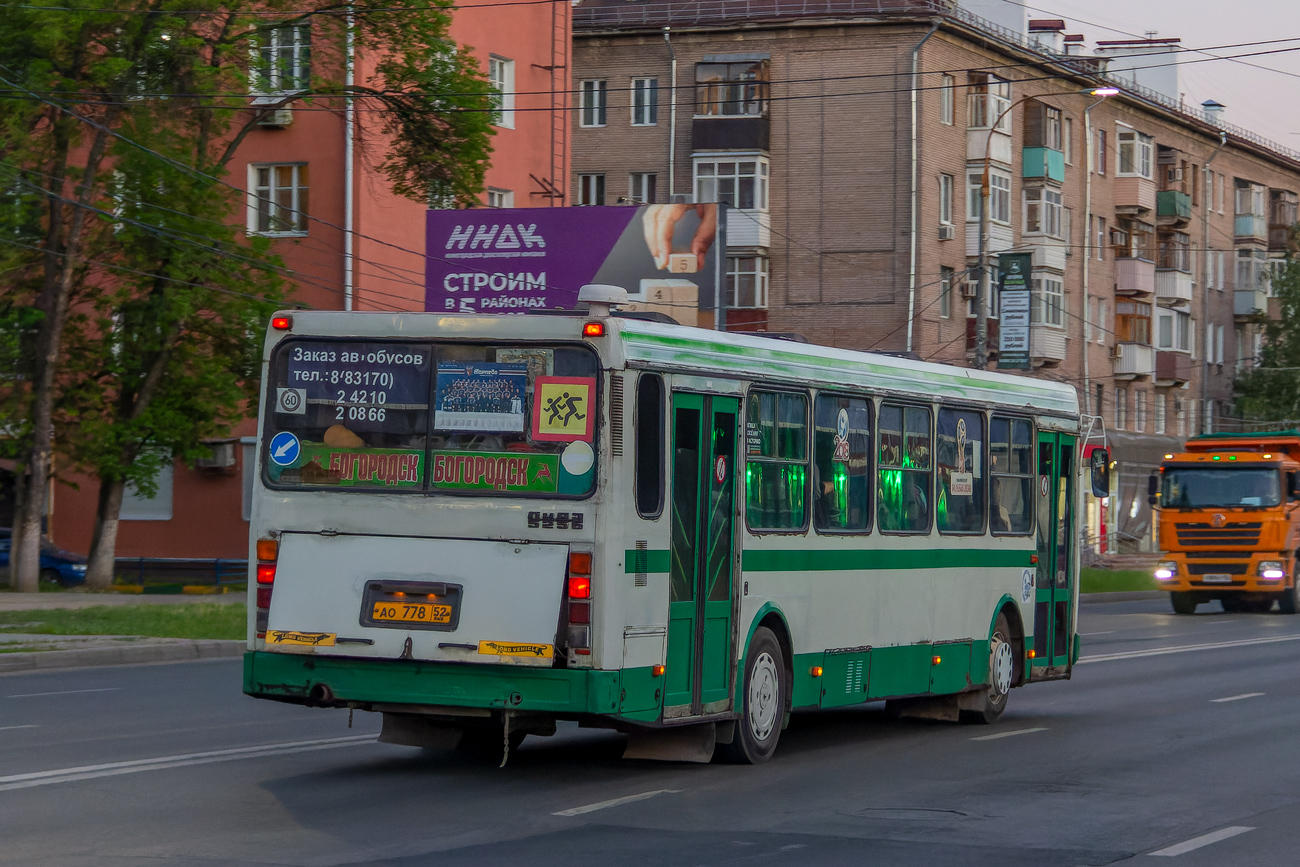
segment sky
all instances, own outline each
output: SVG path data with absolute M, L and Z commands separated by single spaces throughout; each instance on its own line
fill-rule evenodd
M 1154 30 L 1157 38 L 1181 38 L 1181 45 L 1189 50 L 1256 41 L 1295 38 L 1294 42 L 1213 50 L 1214 55 L 1231 55 L 1279 49 L 1291 49 L 1280 53 L 1230 60 L 1211 60 L 1182 65 L 1180 72 L 1186 103 L 1198 106 L 1209 98 L 1226 105 L 1225 121 L 1257 133 L 1288 148 L 1300 150 L 1300 4 L 1295 0 L 1097 0 L 1023 0 L 1032 18 L 1065 18 L 1070 26 L 1067 32 L 1084 33 L 1090 50 L 1097 41 L 1139 38 Z M 1206 56 L 1187 54 L 1185 61 Z M 1247 66 L 1267 67 L 1280 72 Z

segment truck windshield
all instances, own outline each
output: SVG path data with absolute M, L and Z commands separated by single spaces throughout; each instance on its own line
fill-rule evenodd
M 1169 508 L 1257 507 L 1275 507 L 1281 503 L 1281 489 L 1279 471 L 1273 468 L 1226 467 L 1222 468 L 1173 468 L 1166 466 L 1163 473 L 1162 506 Z
M 268 483 L 277 488 L 354 489 L 518 496 L 577 497 L 589 495 L 594 483 L 598 359 L 587 346 L 315 339 L 284 340 L 272 356 L 262 460 Z

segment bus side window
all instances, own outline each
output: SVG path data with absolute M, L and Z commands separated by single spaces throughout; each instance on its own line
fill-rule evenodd
M 644 518 L 655 519 L 662 513 L 664 502 L 664 387 L 662 377 L 656 374 L 642 373 L 638 379 L 635 409 L 635 472 L 634 483 L 636 507 L 639 515 Z
M 808 450 L 807 446 L 808 402 L 806 395 L 798 394 L 750 391 L 746 420 L 746 517 L 750 530 L 803 530 L 807 521 Z
M 878 487 L 878 522 L 882 532 L 925 534 L 929 532 L 931 525 L 931 487 L 933 464 L 929 408 L 883 404 L 879 410 Z
M 1034 509 L 1034 480 L 1032 460 L 1033 429 L 1030 421 L 994 416 L 991 423 L 990 444 L 990 490 L 989 494 L 990 532 L 994 535 L 1030 535 L 1033 531 Z
M 937 525 L 941 533 L 983 534 L 985 519 L 985 483 L 984 434 L 985 418 L 981 411 L 945 409 L 939 410 L 936 440 L 936 462 L 938 470 L 936 504 Z
M 868 400 L 821 393 L 815 400 L 814 420 L 814 524 L 820 532 L 868 532 L 871 525 L 871 404 Z

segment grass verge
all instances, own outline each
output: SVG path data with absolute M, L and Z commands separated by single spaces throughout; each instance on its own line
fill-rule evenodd
M 1158 590 L 1158 588 L 1151 572 L 1143 570 L 1114 570 L 1094 568 L 1085 568 L 1081 570 L 1080 592 L 1085 594 L 1090 593 Z
M 60 635 L 123 635 L 199 639 L 243 639 L 246 632 L 246 608 L 242 605 L 211 603 L 177 605 L 99 606 L 76 609 L 23 610 L 0 612 L 0 631 Z

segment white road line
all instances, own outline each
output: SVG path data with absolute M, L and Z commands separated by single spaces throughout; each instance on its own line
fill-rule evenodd
M 1300 640 L 1300 633 L 1281 636 L 1276 636 L 1201 644 L 1153 648 L 1108 654 L 1085 656 L 1079 659 L 1077 664 L 1081 664 L 1119 660 L 1206 650 L 1221 649 Z
M 119 687 L 111 688 L 98 688 L 48 692 L 25 694 L 18 694 L 8 695 L 7 698 L 14 698 L 37 697 L 92 693 L 114 691 L 122 689 Z
M 622 797 L 559 811 L 551 814 L 557 816 L 570 817 L 584 814 L 607 808 L 652 798 L 660 794 L 677 793 L 682 790 L 661 789 Z
M 0 792 L 38 786 L 170 768 L 229 761 L 352 746 L 373 742 L 377 735 L 369 734 L 327 739 L 255 746 L 69 768 L 0 777 Z
M 1238 826 L 1231 826 L 1218 831 L 1212 832 L 1154 852 L 1148 853 L 1150 856 L 1167 857 L 1177 856 L 1256 829 L 1254 827 Z
M 1114 634 L 1115 630 L 1110 630 L 1112 631 L 1107 631 L 1087 633 L 1080 633 L 1079 635 L 1082 637 L 1097 636 L 1099 635 Z
M 39 727 L 34 724 L 27 724 L 25 725 L 20 725 L 6 726 L 0 727 L 0 731 L 4 731 L 11 730 L 32 728 Z
M 1024 729 L 997 733 L 988 735 L 970 738 L 974 741 L 985 741 L 998 739 L 1037 732 L 1046 731 L 1047 727 L 1034 727 Z
M 1231 702 L 1266 695 L 1262 692 L 1252 692 L 1250 693 L 1242 694 L 1229 697 L 1220 698 L 1211 700 L 1212 703 L 1220 703 Z

